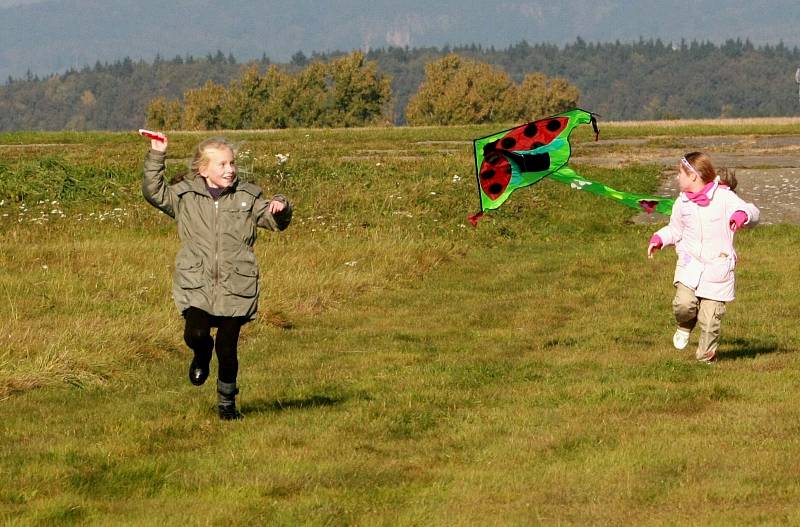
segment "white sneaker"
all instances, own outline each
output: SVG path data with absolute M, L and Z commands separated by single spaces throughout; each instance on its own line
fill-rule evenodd
M 681 350 L 685 349 L 688 344 L 690 336 L 690 332 L 686 330 L 678 328 L 673 336 L 673 344 L 676 349 Z

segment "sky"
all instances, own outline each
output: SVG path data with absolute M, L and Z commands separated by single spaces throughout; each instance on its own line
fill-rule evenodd
M 0 0 L 0 8 L 11 7 L 27 4 L 36 3 L 44 0 Z

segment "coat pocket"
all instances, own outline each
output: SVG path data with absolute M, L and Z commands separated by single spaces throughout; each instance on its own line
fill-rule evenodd
M 203 270 L 202 261 L 197 258 L 179 258 L 176 262 L 175 281 L 178 286 L 183 289 L 196 289 L 203 286 Z
M 232 294 L 243 297 L 253 297 L 257 295 L 258 291 L 258 279 L 259 275 L 257 265 L 246 262 L 239 262 L 233 265 L 233 271 L 230 276 L 229 280 L 228 289 Z
M 722 283 L 730 281 L 733 277 L 733 272 L 735 265 L 735 259 L 731 256 L 720 256 L 705 264 L 703 275 L 703 279 L 709 282 L 716 283 Z

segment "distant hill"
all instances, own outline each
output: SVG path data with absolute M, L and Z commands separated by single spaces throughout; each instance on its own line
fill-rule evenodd
M 795 75 L 800 56 L 800 50 L 781 45 L 756 47 L 748 41 L 729 41 L 720 46 L 706 42 L 689 42 L 674 46 L 657 40 L 625 44 L 591 44 L 578 40 L 567 46 L 519 44 L 500 50 L 469 46 L 461 48 L 391 48 L 369 52 L 367 59 L 377 61 L 379 72 L 391 78 L 394 121 L 401 125 L 409 97 L 416 93 L 424 76 L 425 65 L 451 51 L 501 67 L 518 83 L 529 72 L 541 72 L 551 77 L 563 77 L 580 90 L 580 106 L 598 113 L 606 120 L 775 116 L 800 116 L 800 103 Z M 152 63 L 127 59 L 40 78 L 33 76 L 0 86 L 0 131 L 29 130 L 108 130 L 133 129 L 145 125 L 145 110 L 149 101 L 155 97 L 180 98 L 187 89 L 198 87 L 209 81 L 226 86 L 241 74 L 242 66 L 235 58 L 219 53 L 195 59 L 158 60 Z M 289 72 L 303 68 L 301 57 L 295 57 L 295 64 L 280 66 Z M 316 55 L 311 60 L 326 60 L 332 57 Z M 268 65 L 260 62 L 263 71 Z
M 299 50 L 307 53 L 340 50 L 477 44 L 502 47 L 522 41 L 563 45 L 579 37 L 589 42 L 629 42 L 659 38 L 666 42 L 680 42 L 681 38 L 721 43 L 727 39 L 748 39 L 756 45 L 783 43 L 791 48 L 800 44 L 797 22 L 800 18 L 800 3 L 795 0 L 746 1 L 742 0 L 563 0 L 556 2 L 513 0 L 491 2 L 472 0 L 335 0 L 324 2 L 316 0 L 229 0 L 223 3 L 206 0 L 37 0 L 0 0 L 0 79 L 24 77 L 28 71 L 39 75 L 128 58 L 152 61 L 157 54 L 166 59 L 188 54 L 201 56 L 221 50 L 243 60 L 265 57 L 283 63 Z

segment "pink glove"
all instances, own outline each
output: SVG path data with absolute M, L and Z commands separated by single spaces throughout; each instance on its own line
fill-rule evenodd
M 738 230 L 748 221 L 747 213 L 741 210 L 736 210 L 732 215 L 729 222 L 730 229 L 734 232 Z
M 649 244 L 654 246 L 657 249 L 661 249 L 663 246 L 663 242 L 659 235 L 658 234 L 654 234 L 651 238 L 649 242 Z
M 663 241 L 658 234 L 654 234 L 651 238 L 649 242 L 647 254 L 648 253 L 648 258 L 652 258 L 653 254 L 656 250 L 660 250 L 663 246 Z

